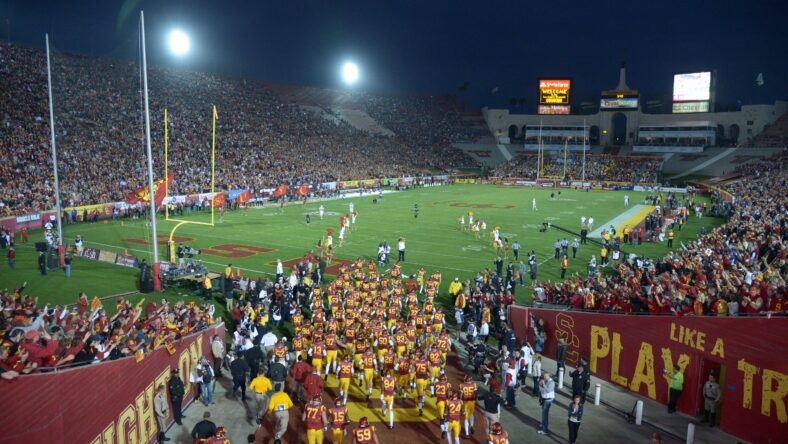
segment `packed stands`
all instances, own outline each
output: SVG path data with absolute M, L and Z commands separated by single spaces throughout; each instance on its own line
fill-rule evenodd
M 726 223 L 649 265 L 638 261 L 624 261 L 609 273 L 594 272 L 590 277 L 576 276 L 562 282 L 541 282 L 536 292 L 546 303 L 570 305 L 575 308 L 627 313 L 718 315 L 761 314 L 768 312 L 784 313 L 788 309 L 785 280 L 788 254 L 785 243 L 786 208 L 788 201 L 784 191 L 788 185 L 788 172 L 784 167 L 786 159 L 782 157 L 743 166 L 746 177 L 724 186 L 722 191 L 731 195 L 726 200 L 720 191 L 713 194 L 711 212 L 728 218 Z
M 201 305 L 181 301 L 170 305 L 165 299 L 159 304 L 150 302 L 143 306 L 139 303 L 135 307 L 121 296 L 115 301 L 116 313 L 110 317 L 98 298 L 91 302 L 83 292 L 72 307 L 60 305 L 40 307 L 37 300 L 24 294 L 25 286 L 0 292 L 0 302 L 3 308 L 0 318 L 0 330 L 5 332 L 3 343 L 0 347 L 0 366 L 4 373 L 21 374 L 52 370 L 58 367 L 83 365 L 126 357 L 143 355 L 160 347 L 171 347 L 173 342 L 193 332 L 203 330 L 213 323 L 213 306 L 209 304 Z
M 205 73 L 155 68 L 149 68 L 151 128 L 156 175 L 163 175 L 163 114 L 165 106 L 169 113 L 170 170 L 178 173 L 171 192 L 179 194 L 200 192 L 208 183 L 210 164 L 211 104 L 216 104 L 219 116 L 217 131 L 217 185 L 221 188 L 250 188 L 254 190 L 286 183 L 318 183 L 339 180 L 410 175 L 476 165 L 474 161 L 450 143 L 483 135 L 483 130 L 463 117 L 468 113 L 454 98 L 383 96 L 361 93 L 340 93 L 351 97 L 340 105 L 363 111 L 394 134 L 390 137 L 365 132 L 343 121 L 322 118 L 292 99 L 298 95 L 320 94 L 335 101 L 339 92 L 290 86 L 288 95 L 282 89 L 258 81 L 225 78 Z M 58 53 L 53 58 L 52 67 L 61 194 L 63 206 L 119 201 L 130 191 L 147 184 L 137 65 Z M 46 60 L 44 51 L 6 43 L 0 44 L 0 97 L 4 104 L 2 144 L 8 154 L 0 166 L 0 216 L 20 214 L 54 207 L 48 120 Z
M 661 163 L 661 159 L 656 157 L 614 156 L 606 154 L 587 154 L 585 161 L 585 180 L 590 181 L 597 181 L 604 180 L 630 183 L 635 181 L 639 183 L 650 184 L 657 181 Z M 505 178 L 523 178 L 532 180 L 537 178 L 538 157 L 536 153 L 525 153 L 505 163 L 499 164 L 494 171 L 495 176 Z M 561 177 L 564 172 L 564 160 L 562 152 L 546 152 L 541 177 Z M 583 176 L 583 158 L 582 153 L 568 153 L 567 158 L 567 165 L 566 172 L 568 180 L 581 180 Z

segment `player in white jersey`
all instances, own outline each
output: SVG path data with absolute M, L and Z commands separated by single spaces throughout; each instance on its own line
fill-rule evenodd
M 323 205 L 321 204 L 319 208 L 319 216 L 322 221 L 324 214 L 325 210 Z
M 351 226 L 354 230 L 355 228 L 357 214 L 357 212 L 353 211 L 350 213 L 351 217 Z
M 581 216 L 581 228 L 585 228 L 586 223 L 586 219 L 587 220 L 585 216 Z
M 629 197 L 630 196 L 626 195 L 624 197 L 624 203 L 625 207 L 628 207 L 629 205 Z
M 351 213 L 352 214 L 354 210 L 354 204 L 355 203 L 351 202 L 349 204 L 349 213 Z
M 536 200 L 534 197 L 532 200 L 532 211 L 538 211 L 537 207 Z
M 589 231 L 593 231 L 594 218 L 592 217 L 591 216 L 588 220 L 588 229 Z
M 466 230 L 465 219 L 465 215 L 463 214 L 460 218 L 460 231 L 464 231 Z
M 342 247 L 344 243 L 345 231 L 345 226 L 343 226 L 340 228 L 339 237 L 339 247 Z

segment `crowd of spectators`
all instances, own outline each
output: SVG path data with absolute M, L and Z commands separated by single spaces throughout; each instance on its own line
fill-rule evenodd
M 414 175 L 474 165 L 474 161 L 450 142 L 474 138 L 480 131 L 463 120 L 456 102 L 448 98 L 385 96 L 357 93 L 356 106 L 395 134 L 387 137 L 360 130 L 345 121 L 320 117 L 299 104 L 283 98 L 264 82 L 220 77 L 206 73 L 152 67 L 148 73 L 152 141 L 155 173 L 163 177 L 164 108 L 168 109 L 169 169 L 177 175 L 171 189 L 173 194 L 199 193 L 209 187 L 213 104 L 219 109 L 216 136 L 216 176 L 218 189 L 258 189 L 293 184 Z M 140 81 L 138 65 L 54 52 L 51 58 L 61 200 L 64 206 L 121 201 L 130 191 L 147 184 Z M 19 214 L 54 207 L 47 92 L 46 55 L 42 50 L 0 43 L 0 99 L 9 105 L 2 114 L 2 145 L 8 154 L 0 165 L 0 216 Z
M 720 315 L 783 313 L 787 310 L 785 277 L 788 272 L 786 241 L 786 207 L 788 203 L 784 190 L 788 184 L 788 174 L 781 159 L 758 163 L 745 169 L 753 175 L 721 187 L 733 197 L 724 201 L 719 192 L 713 195 L 712 208 L 718 208 L 714 212 L 728 217 L 725 223 L 652 263 L 641 258 L 625 261 L 606 274 L 597 271 L 587 278 L 577 275 L 561 282 L 540 282 L 536 291 L 537 298 L 553 304 L 567 304 L 576 308 L 628 313 Z
M 179 338 L 193 332 L 203 330 L 213 323 L 213 305 L 181 302 L 172 304 L 163 299 L 160 303 L 152 302 L 143 305 L 143 300 L 135 306 L 121 296 L 115 302 L 116 313 L 110 316 L 97 298 L 91 302 L 83 292 L 72 306 L 48 305 L 40 307 L 37 299 L 24 294 L 25 285 L 12 291 L 4 290 L 0 293 L 2 343 L 0 347 L 0 370 L 3 378 L 11 378 L 19 374 L 52 370 L 58 367 L 83 365 L 147 353 L 160 347 L 168 347 Z
M 584 176 L 586 181 L 610 181 L 649 184 L 657 182 L 661 162 L 659 159 L 653 158 L 618 156 L 607 154 L 586 154 L 584 168 L 582 154 L 568 153 L 566 159 L 566 177 L 570 180 L 581 180 Z M 529 154 L 516 157 L 509 161 L 498 165 L 493 172 L 495 176 L 503 178 L 521 178 L 533 180 L 537 178 L 539 158 L 537 154 Z M 563 152 L 553 153 L 547 152 L 542 163 L 542 171 L 538 176 L 545 178 L 564 177 L 564 161 Z

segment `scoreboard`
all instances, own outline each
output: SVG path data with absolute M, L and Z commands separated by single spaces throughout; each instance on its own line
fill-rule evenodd
M 710 112 L 713 107 L 713 97 L 714 91 L 715 75 L 713 71 L 702 71 L 691 73 L 682 73 L 674 74 L 673 84 L 672 107 L 672 113 L 695 113 Z
M 637 110 L 639 105 L 639 92 L 636 90 L 628 90 L 624 91 L 603 91 L 600 103 L 600 110 L 606 111 L 619 110 Z
M 539 79 L 538 84 L 538 114 L 570 114 L 570 103 L 571 79 Z

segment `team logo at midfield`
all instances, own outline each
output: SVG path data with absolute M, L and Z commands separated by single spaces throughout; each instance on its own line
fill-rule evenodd
M 323 215 L 326 216 L 340 216 L 340 214 L 336 212 L 330 211 L 324 211 Z M 319 211 L 312 211 L 304 213 L 304 215 L 316 216 L 320 215 Z

